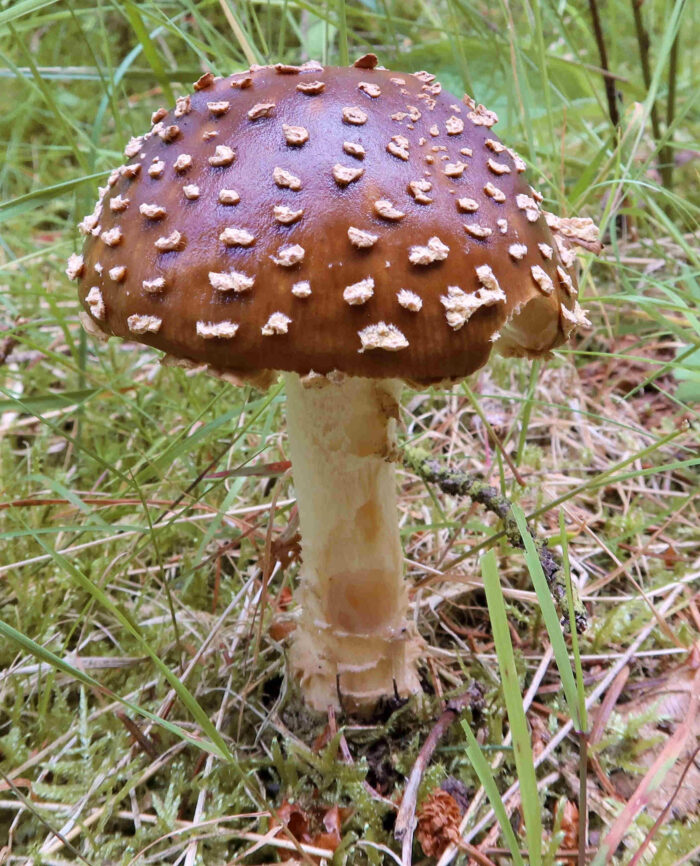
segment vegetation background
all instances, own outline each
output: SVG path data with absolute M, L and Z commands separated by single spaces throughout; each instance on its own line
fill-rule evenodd
M 0 3 L 0 572 L 0 864 L 200 864 L 294 862 L 372 863 L 636 863 L 698 863 L 698 714 L 700 532 L 697 423 L 700 392 L 700 285 L 698 281 L 700 5 L 680 0 L 472 0 L 237 0 L 5 0 Z M 564 561 L 589 614 L 589 629 L 573 642 L 536 597 L 537 563 L 506 546 L 490 518 L 402 473 L 401 516 L 414 615 L 428 646 L 423 667 L 426 696 L 369 722 L 305 717 L 285 672 L 283 651 L 293 612 L 289 591 L 297 571 L 294 515 L 279 388 L 263 394 L 159 365 L 156 353 L 135 345 L 95 344 L 79 328 L 74 288 L 64 275 L 65 258 L 81 246 L 75 223 L 92 209 L 97 184 L 118 164 L 129 136 L 145 131 L 151 111 L 186 91 L 205 69 L 224 74 L 265 61 L 347 63 L 371 49 L 392 69 L 433 71 L 456 94 L 466 91 L 500 114 L 499 135 L 524 155 L 551 211 L 592 217 L 601 225 L 606 249 L 582 259 L 581 296 L 594 324 L 547 365 L 497 359 L 462 388 L 405 395 L 403 434 L 454 468 L 482 471 L 522 506 Z M 400 793 L 444 701 L 478 684 L 481 694 L 445 734 L 421 780 L 416 840 L 402 849 L 392 835 Z M 260 609 L 263 578 L 269 579 L 269 604 Z

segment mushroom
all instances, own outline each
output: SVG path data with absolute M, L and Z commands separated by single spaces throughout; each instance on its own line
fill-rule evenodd
M 296 597 L 299 611 L 290 657 L 307 703 L 322 711 L 342 697 L 344 707 L 365 710 L 386 694 L 408 695 L 420 689 L 416 665 L 422 644 L 407 616 L 408 598 L 398 526 L 394 461 L 402 387 L 456 382 L 484 365 L 493 349 L 507 355 L 542 357 L 587 320 L 578 303 L 571 245 L 579 237 L 590 246 L 593 229 L 584 221 L 547 216 L 524 176 L 522 160 L 493 136 L 496 115 L 466 97 L 463 102 L 425 81 L 424 73 L 394 79 L 370 54 L 350 68 L 260 66 L 226 79 L 205 75 L 173 111 L 158 111 L 153 131 L 129 143 L 127 164 L 113 172 L 92 216 L 83 222 L 86 238 L 82 257 L 72 257 L 68 275 L 78 280 L 83 320 L 90 333 L 135 340 L 229 378 L 265 386 L 281 371 L 286 387 L 288 434 L 302 538 L 301 583 Z M 163 134 L 178 119 L 178 136 Z M 186 175 L 176 169 L 188 154 Z

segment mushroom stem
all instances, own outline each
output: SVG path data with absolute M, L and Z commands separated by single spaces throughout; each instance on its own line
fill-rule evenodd
M 302 574 L 297 597 L 301 610 L 291 652 L 292 668 L 299 678 L 306 703 L 323 712 L 331 705 L 353 710 L 370 710 L 383 695 L 407 695 L 420 689 L 415 664 L 419 643 L 406 619 L 408 601 L 403 576 L 403 557 L 398 528 L 396 482 L 393 460 L 401 383 L 396 380 L 373 380 L 349 376 L 336 383 L 324 377 L 304 382 L 294 373 L 285 374 L 289 443 L 302 537 Z

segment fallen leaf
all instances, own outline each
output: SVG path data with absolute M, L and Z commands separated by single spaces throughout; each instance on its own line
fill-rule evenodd
M 688 724 L 688 735 L 684 744 L 678 753 L 675 764 L 669 769 L 660 785 L 650 794 L 646 807 L 649 814 L 655 819 L 673 795 L 686 765 L 700 742 L 700 712 L 689 718 L 694 689 L 700 688 L 695 679 L 697 672 L 688 666 L 671 673 L 662 684 L 642 693 L 626 704 L 618 704 L 615 712 L 625 720 L 653 712 L 654 719 L 639 726 L 638 737 L 642 740 L 655 740 L 655 745 L 635 757 L 640 767 L 640 774 L 652 766 L 681 725 Z M 696 812 L 700 799 L 700 768 L 694 763 L 689 768 L 673 802 L 672 811 L 677 818 Z M 639 784 L 639 776 L 620 771 L 611 774 L 611 780 L 617 790 L 628 801 Z
M 640 764 L 648 769 L 641 780 L 627 774 L 618 774 L 613 777 L 618 788 L 622 785 L 629 789 L 625 792 L 626 805 L 602 840 L 598 854 L 602 862 L 609 863 L 641 809 L 656 819 L 673 800 L 672 808 L 676 817 L 696 810 L 700 797 L 700 773 L 694 761 L 700 740 L 700 715 L 697 710 L 700 697 L 700 669 L 696 652 L 692 652 L 688 664 L 671 673 L 663 685 L 655 687 L 628 704 L 620 706 L 616 712 L 628 718 L 633 714 L 655 712 L 655 721 L 640 726 L 638 737 L 661 736 L 661 741 L 637 757 Z
M 351 814 L 353 810 L 335 805 L 328 808 L 314 806 L 311 810 L 307 811 L 298 804 L 284 800 L 276 813 L 277 819 L 284 824 L 298 842 L 333 852 L 339 847 L 342 838 L 341 827 L 343 822 Z M 311 860 L 316 863 L 320 862 L 318 857 L 311 855 Z
M 312 840 L 309 834 L 309 818 L 306 812 L 296 804 L 292 803 L 285 799 L 277 811 L 276 814 L 280 822 L 286 826 L 297 841 L 308 843 Z

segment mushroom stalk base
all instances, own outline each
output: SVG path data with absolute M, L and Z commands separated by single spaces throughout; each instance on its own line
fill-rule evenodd
M 402 696 L 421 690 L 415 666 L 420 644 L 406 618 L 408 604 L 398 524 L 395 468 L 392 462 L 401 382 L 348 377 L 337 383 L 322 379 L 304 383 L 295 373 L 285 374 L 289 443 L 302 537 L 301 582 L 297 597 L 300 613 L 291 650 L 291 663 L 308 705 L 323 712 L 331 705 L 354 711 L 371 709 L 382 696 L 398 694 Z

